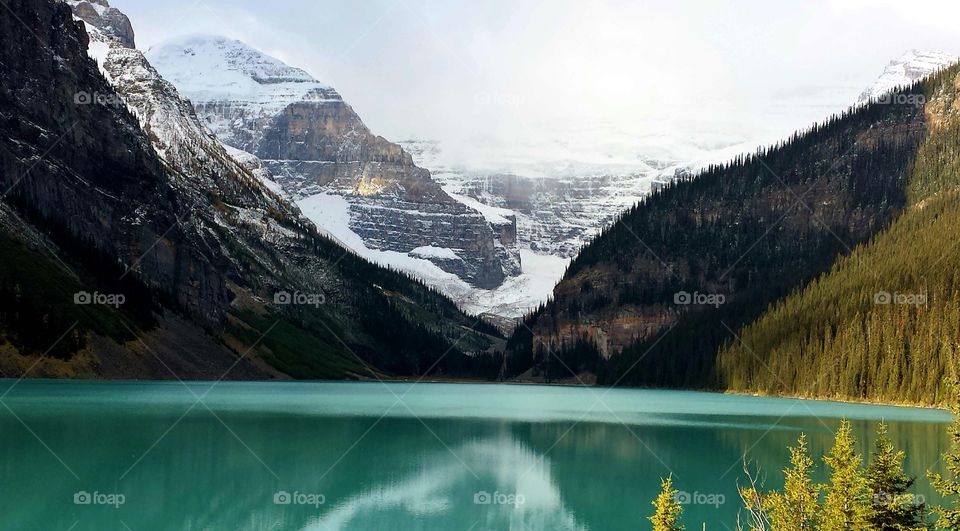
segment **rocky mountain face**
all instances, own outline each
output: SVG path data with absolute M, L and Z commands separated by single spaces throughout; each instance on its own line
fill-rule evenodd
M 939 70 L 955 64 L 960 58 L 949 53 L 924 50 L 909 50 L 898 58 L 893 60 L 887 65 L 879 78 L 862 92 L 857 103 L 862 104 L 881 98 L 892 93 L 894 89 L 910 85 Z
M 492 225 L 505 224 L 524 256 L 521 275 L 495 290 L 459 289 L 445 285 L 444 290 L 466 307 L 504 319 L 504 330 L 512 330 L 518 319 L 549 300 L 569 261 L 606 226 L 654 190 L 713 160 L 722 160 L 741 151 L 736 145 L 720 144 L 701 149 L 685 146 L 674 153 L 651 147 L 656 156 L 642 157 L 644 149 L 632 143 L 617 146 L 617 156 L 600 153 L 594 155 L 601 163 L 568 160 L 546 161 L 538 146 L 519 157 L 523 162 L 500 169 L 472 165 L 457 160 L 448 153 L 460 150 L 441 141 L 407 140 L 401 143 L 418 164 L 429 169 L 436 180 L 450 196 L 482 212 Z M 542 143 L 555 148 L 546 152 L 556 151 L 555 143 L 543 138 Z M 558 155 L 571 156 L 565 145 Z
M 153 48 L 147 54 L 153 64 L 191 100 L 201 118 L 224 143 L 258 157 L 290 197 L 297 201 L 319 194 L 336 194 L 345 198 L 350 204 L 349 230 L 359 235 L 369 249 L 408 254 L 421 247 L 449 249 L 452 254 L 425 257 L 445 272 L 453 273 L 478 288 L 497 288 L 507 277 L 518 274 L 520 267 L 509 228 L 491 226 L 479 212 L 451 198 L 431 177 L 429 171 L 415 165 L 411 156 L 399 146 L 371 133 L 354 111 L 333 88 L 319 83 L 303 70 L 292 68 L 242 43 L 217 37 L 195 37 Z M 323 230 L 324 220 L 316 220 Z
M 32 376 L 137 377 L 371 377 L 371 372 L 414 373 L 434 366 L 441 371 L 470 373 L 487 360 L 491 339 L 470 326 L 482 327 L 420 283 L 365 262 L 319 234 L 299 210 L 271 190 L 270 174 L 249 156 L 242 165 L 200 122 L 189 103 L 133 47 L 133 34 L 123 16 L 102 1 L 15 0 L 6 6 L 21 16 L 0 18 L 0 177 L 4 192 L 0 216 L 0 236 L 4 240 L 0 287 L 4 303 L 0 316 L 0 364 L 5 372 L 35 366 Z M 51 329 L 66 330 L 60 341 L 50 348 Z M 54 355 L 36 359 L 48 346 Z
M 445 164 L 439 151 L 443 149 L 439 142 L 410 140 L 401 143 L 418 162 L 431 170 L 434 178 L 452 196 L 475 206 L 482 211 L 486 207 L 500 216 L 516 219 L 517 227 L 516 241 L 518 245 L 540 254 L 572 259 L 582 246 L 619 215 L 637 203 L 653 189 L 688 171 L 677 161 L 638 161 L 628 169 L 619 171 L 563 172 L 550 176 L 532 177 L 503 172 L 479 172 Z

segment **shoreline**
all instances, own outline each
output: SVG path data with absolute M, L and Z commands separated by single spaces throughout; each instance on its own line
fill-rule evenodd
M 749 396 L 761 398 L 777 398 L 865 405 L 900 407 L 949 411 L 948 405 L 940 406 L 928 404 L 875 400 L 860 400 L 836 397 L 815 396 L 796 394 L 779 394 L 727 389 L 670 388 L 664 387 L 630 386 L 614 387 L 603 385 L 568 382 L 569 378 L 561 383 L 550 383 L 530 381 L 512 381 L 494 382 L 483 380 L 448 378 L 432 378 L 423 380 L 418 383 L 447 383 L 480 384 L 525 385 L 536 385 L 562 387 L 586 387 L 604 389 L 632 389 L 674 391 L 685 391 L 726 395 Z M 415 378 L 384 378 L 383 382 L 400 382 L 415 381 Z M 372 379 L 370 381 L 376 382 L 378 380 Z
M 291 380 L 282 379 L 264 380 L 222 380 L 223 383 L 366 383 L 374 384 L 381 383 L 440 384 L 534 386 L 573 388 L 615 389 L 706 393 L 718 395 L 745 396 L 760 398 L 773 398 L 819 402 L 831 402 L 839 404 L 881 406 L 943 411 L 949 412 L 949 408 L 944 406 L 875 400 L 859 400 L 831 397 L 820 397 L 805 395 L 779 394 L 732 390 L 652 387 L 633 386 L 618 387 L 572 382 L 550 383 L 531 381 L 506 381 L 500 382 L 476 379 L 442 378 L 419 379 L 410 377 L 387 377 L 379 379 L 369 378 L 353 380 L 345 379 Z M 129 383 L 178 383 L 177 379 L 109 379 L 87 378 L 72 379 L 60 378 L 0 378 L 0 385 L 4 382 L 98 382 Z M 178 380 L 182 384 L 217 384 L 218 380 Z

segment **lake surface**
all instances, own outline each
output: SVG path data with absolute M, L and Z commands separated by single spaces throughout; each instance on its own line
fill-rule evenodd
M 945 429 L 952 417 L 943 411 L 688 392 L 534 386 L 388 383 L 236 383 L 0 381 L 0 527 L 6 529 L 70 530 L 237 529 L 384 530 L 585 529 L 594 530 L 649 529 L 650 502 L 659 491 L 659 478 L 673 473 L 676 487 L 687 494 L 686 528 L 733 529 L 739 505 L 736 493 L 743 453 L 763 467 L 768 487 L 779 487 L 789 445 L 804 431 L 816 456 L 828 448 L 841 416 L 853 421 L 865 453 L 878 420 L 885 419 L 897 444 L 909 452 L 908 471 L 920 477 L 920 493 L 933 498 L 923 476 L 927 468 L 943 469 L 938 460 L 947 443 Z

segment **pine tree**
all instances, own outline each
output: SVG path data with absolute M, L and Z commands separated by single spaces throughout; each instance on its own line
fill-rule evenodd
M 653 525 L 653 531 L 681 531 L 685 528 L 680 524 L 680 519 L 682 512 L 682 508 L 677 498 L 679 493 L 672 487 L 672 475 L 667 478 L 661 480 L 662 491 L 652 504 L 655 508 L 654 514 L 648 518 Z
M 916 497 L 908 492 L 915 480 L 904 473 L 903 464 L 905 453 L 901 450 L 896 450 L 890 437 L 886 423 L 879 423 L 876 444 L 866 476 L 872 500 L 873 513 L 871 521 L 877 531 L 899 531 L 927 529 L 924 516 L 925 508 L 924 503 L 919 503 Z
M 814 483 L 810 476 L 814 463 L 808 452 L 805 434 L 801 434 L 796 447 L 790 447 L 790 466 L 784 470 L 785 481 L 783 493 L 775 492 L 765 496 L 764 504 L 772 529 L 787 531 L 810 531 L 816 528 L 816 515 L 819 503 L 820 486 Z
M 865 531 L 871 529 L 870 522 L 872 512 L 867 481 L 861 466 L 862 459 L 855 449 L 856 441 L 852 434 L 852 427 L 849 421 L 843 420 L 837 432 L 834 446 L 824 460 L 831 470 L 830 483 L 827 488 L 820 520 L 820 531 Z
M 937 506 L 934 511 L 939 517 L 936 523 L 936 528 L 952 531 L 960 531 L 960 388 L 955 381 L 950 384 L 954 399 L 950 409 L 956 419 L 948 430 L 950 441 L 950 450 L 942 456 L 948 473 L 946 476 L 937 473 L 927 472 L 932 485 L 943 497 L 953 499 L 951 507 Z

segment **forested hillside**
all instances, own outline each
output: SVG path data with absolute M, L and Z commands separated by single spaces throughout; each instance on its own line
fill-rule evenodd
M 831 271 L 772 307 L 762 318 L 739 331 L 741 340 L 729 341 L 719 356 L 718 375 L 721 387 L 747 391 L 930 403 L 942 400 L 944 378 L 956 377 L 960 350 L 960 132 L 960 104 L 957 100 L 960 72 L 956 67 L 938 77 L 926 108 L 931 132 L 918 151 L 907 189 L 910 206 L 891 228 L 838 262 Z
M 951 278 L 955 268 L 944 242 L 952 239 L 950 194 L 931 195 L 952 186 L 956 153 L 954 68 L 914 86 L 900 90 L 899 104 L 876 103 L 851 110 L 771 148 L 666 187 L 636 206 L 583 250 L 555 291 L 555 301 L 528 319 L 511 342 L 515 358 L 539 367 L 597 370 L 599 383 L 750 390 L 863 398 L 921 400 L 941 378 L 944 362 L 911 365 L 920 348 L 932 357 L 948 357 L 956 342 L 956 299 Z M 852 331 L 838 331 L 839 318 L 860 309 L 864 320 L 885 329 L 883 341 L 863 345 L 864 355 L 855 363 L 833 346 L 839 336 L 853 350 Z M 885 305 L 879 313 L 864 313 L 878 291 L 897 296 L 928 288 L 930 306 Z M 849 268 L 852 263 L 876 274 L 877 282 L 857 287 L 823 274 Z M 887 246 L 882 258 L 866 254 L 873 241 L 909 239 L 912 250 L 900 245 Z M 796 293 L 810 283 L 807 293 L 835 290 L 829 300 Z M 883 364 L 870 378 L 850 366 Z M 835 374 L 813 389 L 809 377 L 827 371 Z M 929 346 L 952 335 L 952 346 L 935 349 Z M 772 376 L 761 361 L 768 358 L 780 366 Z M 892 386 L 903 379 L 912 390 L 907 395 Z M 842 284 L 858 298 L 843 298 L 836 283 Z M 818 358 L 806 357 L 813 344 L 818 345 Z M 742 327 L 748 349 L 735 338 Z M 938 270 L 936 279 L 922 272 L 925 268 Z M 891 348 L 894 339 L 914 345 Z M 777 302 L 788 296 L 796 301 L 786 306 Z M 935 290 L 919 280 L 944 286 Z M 836 365 L 826 365 L 828 359 L 843 359 Z M 928 385 L 908 382 L 930 378 Z

